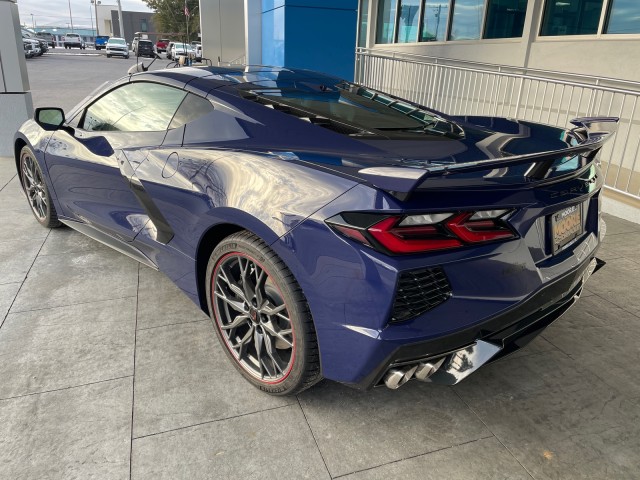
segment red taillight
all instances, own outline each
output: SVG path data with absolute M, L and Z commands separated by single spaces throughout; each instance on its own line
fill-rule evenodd
M 444 237 L 435 225 L 423 226 L 396 227 L 401 217 L 390 217 L 366 229 L 378 242 L 388 250 L 394 253 L 413 253 L 453 248 L 463 245 L 458 239 Z
M 456 248 L 471 244 L 475 244 L 516 238 L 515 234 L 502 218 L 507 210 L 415 215 L 406 216 L 400 215 L 385 216 L 377 214 L 349 213 L 338 215 L 326 221 L 330 226 L 350 239 L 392 254 L 408 254 Z
M 493 241 L 511 238 L 515 236 L 511 230 L 502 224 L 496 219 L 470 220 L 474 213 L 462 213 L 447 221 L 446 226 L 450 231 L 467 243 L 476 243 Z

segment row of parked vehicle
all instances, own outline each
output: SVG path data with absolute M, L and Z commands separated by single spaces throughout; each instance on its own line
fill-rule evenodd
M 49 47 L 54 48 L 56 43 L 51 38 L 51 43 L 45 36 L 38 34 L 33 30 L 22 28 L 22 34 L 24 53 L 26 58 L 32 58 L 38 56 L 40 56 L 48 51 Z
M 195 41 L 190 44 L 179 42 L 174 42 L 168 39 L 159 39 L 154 46 L 153 42 L 147 39 L 134 38 L 132 45 L 132 49 L 134 54 L 139 57 L 149 57 L 153 58 L 156 54 L 165 53 L 166 58 L 175 60 L 179 56 L 183 56 L 200 61 L 202 58 L 202 45 Z

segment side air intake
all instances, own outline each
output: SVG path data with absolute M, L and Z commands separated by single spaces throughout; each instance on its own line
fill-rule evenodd
M 395 323 L 405 321 L 420 315 L 434 308 L 444 302 L 450 297 L 452 292 L 451 287 L 442 268 L 438 267 L 415 270 L 401 273 L 399 279 L 393 309 L 391 322 Z

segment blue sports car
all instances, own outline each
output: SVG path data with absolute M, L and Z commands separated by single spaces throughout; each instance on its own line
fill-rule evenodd
M 15 135 L 15 162 L 34 216 L 45 227 L 69 226 L 165 274 L 211 318 L 230 361 L 249 382 L 272 395 L 294 394 L 325 378 L 364 389 L 382 384 L 394 389 L 413 379 L 454 385 L 483 365 L 519 350 L 577 301 L 589 276 L 603 264 L 595 256 L 606 227 L 600 218 L 602 176 L 597 152 L 618 126 L 616 118 L 580 118 L 568 129 L 504 118 L 453 117 L 379 91 L 313 71 L 254 66 L 243 68 L 206 67 L 173 69 L 133 74 L 100 89 L 67 114 L 56 108 L 38 109 Z

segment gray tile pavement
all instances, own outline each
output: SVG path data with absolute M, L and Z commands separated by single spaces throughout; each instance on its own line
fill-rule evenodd
M 295 398 L 270 398 L 243 381 L 223 353 L 208 318 L 161 275 L 69 229 L 46 230 L 37 225 L 20 194 L 10 160 L 0 159 L 0 479 L 164 479 L 234 478 L 473 479 L 635 479 L 640 468 L 640 294 L 640 271 L 635 247 L 640 226 L 607 215 L 609 230 L 601 253 L 609 264 L 590 280 L 588 291 L 574 308 L 523 351 L 483 369 L 455 388 L 411 383 L 394 392 L 382 389 L 362 393 L 326 381 Z
M 138 331 L 136 342 L 136 374 L 135 391 L 136 401 L 134 411 L 133 436 L 138 437 L 198 424 L 237 416 L 294 403 L 296 399 L 267 396 L 242 379 L 227 360 L 222 348 L 218 343 L 211 322 L 206 321 L 153 328 Z
M 0 478 L 9 480 L 74 479 L 118 480 L 128 478 L 130 469 L 130 433 L 132 390 L 132 377 L 15 398 L 0 401 Z
M 133 359 L 136 301 L 135 297 L 7 314 L 0 337 L 0 399 L 80 385 L 133 375 L 134 371 Z

